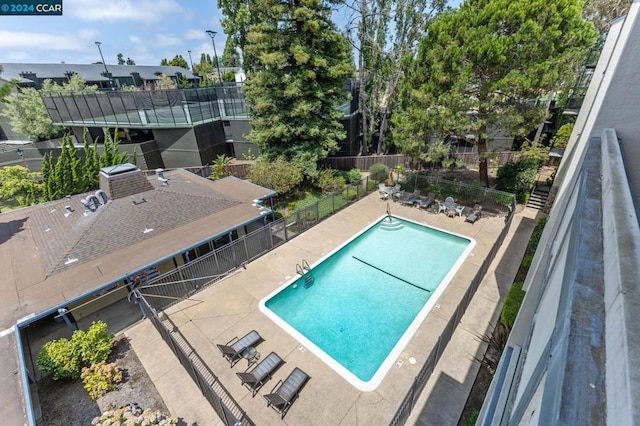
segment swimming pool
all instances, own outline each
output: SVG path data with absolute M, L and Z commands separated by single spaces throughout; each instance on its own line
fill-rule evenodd
M 377 387 L 435 303 L 475 244 L 475 240 L 397 217 L 384 216 L 315 264 L 307 274 L 313 274 L 313 282 L 306 282 L 304 277 L 298 276 L 283 285 L 260 302 L 260 310 L 360 390 L 371 391 Z

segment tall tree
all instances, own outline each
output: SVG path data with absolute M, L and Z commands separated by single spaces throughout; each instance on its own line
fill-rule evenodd
M 584 20 L 581 15 L 582 3 L 578 0 L 557 0 L 551 3 L 545 0 L 474 0 L 463 3 L 459 9 L 442 14 L 430 26 L 426 36 L 421 42 L 413 66 L 412 75 L 404 82 L 405 94 L 402 113 L 409 118 L 403 126 L 397 124 L 393 136 L 401 139 L 435 131 L 442 136 L 452 131 L 460 135 L 473 134 L 481 160 L 479 173 L 481 182 L 488 186 L 487 153 L 488 130 L 499 128 L 504 129 L 514 136 L 525 136 L 542 121 L 546 113 L 544 102 L 536 102 L 561 83 L 562 78 L 572 72 L 572 65 L 581 52 L 594 41 L 596 34 L 592 24 Z
M 118 53 L 117 56 L 117 64 L 120 65 L 124 65 L 125 63 L 124 57 L 122 53 Z
M 350 47 L 346 38 L 338 32 L 331 20 L 331 3 L 314 0 L 292 0 L 281 2 L 274 0 L 258 0 L 252 6 L 251 13 L 256 15 L 256 24 L 250 27 L 245 48 L 245 62 L 251 63 L 244 90 L 249 106 L 249 112 L 252 128 L 249 139 L 259 145 L 261 154 L 272 160 L 282 155 L 298 163 L 307 176 L 316 176 L 316 161 L 336 151 L 338 141 L 345 137 L 341 122 L 342 114 L 335 109 L 347 98 L 343 88 L 347 79 L 354 71 Z
M 0 199 L 7 200 L 15 199 L 19 206 L 27 206 L 38 202 L 42 194 L 43 185 L 38 182 L 39 178 L 39 173 L 31 172 L 23 166 L 8 166 L 0 169 Z
M 358 0 L 350 7 L 356 11 L 357 24 L 355 37 L 351 27 L 346 27 L 347 34 L 355 39 L 353 43 L 357 50 L 358 56 L 359 103 L 361 115 L 362 137 L 360 149 L 361 154 L 365 154 L 372 143 L 372 135 L 377 131 L 379 135 L 377 153 L 381 154 L 386 149 L 385 140 L 388 129 L 388 112 L 395 109 L 401 79 L 406 71 L 407 58 L 413 56 L 418 41 L 423 36 L 430 21 L 443 10 L 446 0 Z
M 589 0 L 585 2 L 583 10 L 583 16 L 587 19 L 593 22 L 596 28 L 601 35 L 605 35 L 609 30 L 610 22 L 616 18 L 624 15 L 628 12 L 632 2 L 628 0 Z
M 128 57 L 127 56 L 126 65 L 136 65 L 134 60 L 132 58 Z
M 169 61 L 166 59 L 162 59 L 160 66 L 176 66 L 181 67 L 186 69 L 190 69 L 189 68 L 187 61 L 181 56 L 183 55 L 175 55 L 174 58 Z
M 14 131 L 25 134 L 36 140 L 53 138 L 62 136 L 64 128 L 54 126 L 45 106 L 41 96 L 62 92 L 77 94 L 82 93 L 94 93 L 98 90 L 96 85 L 87 85 L 82 78 L 75 74 L 63 85 L 59 85 L 48 79 L 44 81 L 41 91 L 31 88 L 20 88 L 7 96 L 4 101 L 6 106 L 2 114 L 8 117 Z

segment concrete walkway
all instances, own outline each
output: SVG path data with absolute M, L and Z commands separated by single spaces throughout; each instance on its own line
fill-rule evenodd
M 349 207 L 289 242 L 256 260 L 237 273 L 167 310 L 172 321 L 256 424 L 360 425 L 387 424 L 394 414 L 427 356 L 503 226 L 504 218 L 483 218 L 474 224 L 465 223 L 463 217 L 452 218 L 390 203 L 393 214 L 474 238 L 478 244 L 438 300 L 438 307 L 429 314 L 377 389 L 371 393 L 357 390 L 258 310 L 258 302 L 295 274 L 295 264 L 305 258 L 311 265 L 385 213 L 387 205 L 374 194 Z M 498 317 L 502 302 L 515 275 L 535 223 L 536 211 L 525 209 L 515 215 L 509 234 L 462 320 L 412 414 L 410 424 L 456 425 L 479 367 L 474 358 L 483 355 L 485 347 L 476 336 L 488 333 Z M 185 424 L 202 426 L 221 424 L 216 415 L 148 320 L 127 330 L 126 335 L 173 416 L 182 418 Z M 257 347 L 263 355 L 275 350 L 286 362 L 255 398 L 240 383 L 234 372 L 245 370 L 246 364 L 243 359 L 232 369 L 223 359 L 215 346 L 252 329 L 257 329 L 266 340 Z M 268 407 L 261 395 L 268 392 L 297 365 L 312 377 L 284 420 Z M 414 357 L 418 363 L 408 362 Z

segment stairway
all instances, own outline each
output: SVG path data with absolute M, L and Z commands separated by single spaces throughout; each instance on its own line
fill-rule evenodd
M 536 186 L 531 194 L 526 206 L 527 207 L 538 210 L 543 210 L 546 204 L 549 192 L 549 188 L 545 186 Z

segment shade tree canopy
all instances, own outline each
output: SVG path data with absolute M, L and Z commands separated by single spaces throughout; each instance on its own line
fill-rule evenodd
M 442 14 L 430 25 L 428 33 L 421 41 L 409 74 L 403 83 L 403 97 L 398 119 L 394 119 L 394 141 L 434 134 L 442 138 L 451 132 L 461 135 L 473 135 L 480 157 L 480 180 L 488 186 L 487 157 L 488 128 L 503 128 L 515 136 L 525 136 L 542 122 L 546 113 L 546 102 L 539 102 L 548 92 L 562 84 L 564 78 L 572 74 L 576 61 L 584 50 L 593 43 L 597 34 L 591 23 L 583 19 L 581 13 L 582 3 L 578 0 L 471 0 L 463 3 L 460 8 Z

